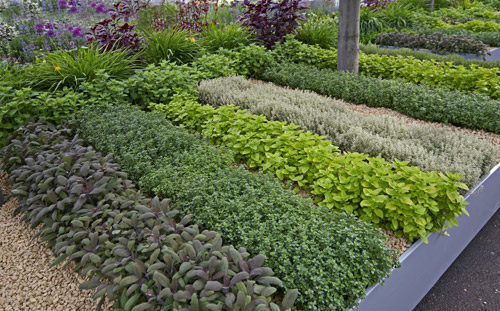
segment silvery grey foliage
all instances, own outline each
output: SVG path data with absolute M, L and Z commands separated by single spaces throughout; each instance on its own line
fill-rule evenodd
M 385 115 L 370 115 L 351 110 L 344 103 L 307 91 L 293 90 L 268 83 L 258 83 L 238 77 L 233 77 L 203 81 L 199 87 L 201 101 L 214 106 L 220 106 L 233 104 L 245 109 L 252 113 L 264 115 L 269 119 L 295 123 L 305 129 L 328 137 L 344 151 L 367 153 L 372 156 L 380 155 L 387 160 L 409 161 L 411 165 L 418 166 L 426 171 L 462 173 L 468 187 L 472 186 L 495 165 L 500 157 L 500 149 L 487 142 L 481 141 L 469 135 L 456 133 L 440 127 L 412 123 L 393 116 Z

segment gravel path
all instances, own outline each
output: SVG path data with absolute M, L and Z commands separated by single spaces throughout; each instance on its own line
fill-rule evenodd
M 92 298 L 93 292 L 80 290 L 79 285 L 82 281 L 75 272 L 68 268 L 63 269 L 61 265 L 51 268 L 50 265 L 55 258 L 50 250 L 45 247 L 45 243 L 37 239 L 31 239 L 37 230 L 31 229 L 29 224 L 21 220 L 21 215 L 14 217 L 13 212 L 17 205 L 17 200 L 13 198 L 0 207 L 0 311 L 22 311 L 26 310 L 35 311 L 83 311 L 96 309 L 96 302 Z M 5 194 L 6 190 L 2 179 L 0 176 L 0 186 Z

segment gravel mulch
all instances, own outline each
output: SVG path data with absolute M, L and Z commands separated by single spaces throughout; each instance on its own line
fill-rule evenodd
M 96 310 L 97 301 L 92 300 L 93 290 L 79 290 L 79 284 L 84 280 L 69 268 L 62 268 L 62 264 L 50 269 L 50 264 L 55 260 L 52 251 L 46 248 L 46 244 L 39 239 L 32 238 L 38 229 L 32 229 L 29 224 L 21 219 L 22 215 L 13 216 L 13 212 L 17 206 L 17 199 L 12 198 L 0 207 L 0 310 L 11 311 L 77 311 Z M 5 195 L 9 192 L 5 185 L 6 177 L 0 175 L 0 187 Z M 110 306 L 105 306 L 102 310 L 111 310 Z

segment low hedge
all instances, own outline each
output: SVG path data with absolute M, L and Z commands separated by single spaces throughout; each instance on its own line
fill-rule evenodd
M 343 103 L 313 93 L 279 87 L 271 84 L 258 83 L 237 77 L 202 81 L 198 89 L 201 102 L 217 107 L 234 104 L 256 115 L 262 115 L 271 120 L 297 124 L 306 130 L 329 137 L 334 145 L 339 146 L 341 150 L 366 153 L 372 156 L 381 155 L 384 159 L 392 161 L 397 159 L 409 162 L 410 165 L 417 166 L 425 171 L 434 171 L 460 173 L 464 176 L 465 183 L 472 188 L 497 162 L 500 157 L 500 149 L 486 142 L 480 141 L 468 135 L 460 134 L 438 127 L 416 124 L 409 124 L 404 120 L 393 116 L 369 115 L 351 110 Z
M 432 60 L 442 62 L 450 62 L 455 65 L 459 65 L 464 66 L 470 68 L 471 65 L 476 65 L 480 67 L 491 68 L 496 68 L 500 67 L 500 61 L 487 61 L 476 59 L 466 59 L 462 56 L 456 54 L 440 55 L 422 51 L 414 50 L 406 48 L 399 48 L 395 49 L 391 48 L 381 48 L 374 45 L 361 45 L 359 50 L 366 54 L 377 54 L 408 57 L 409 56 L 422 60 Z
M 148 199 L 141 195 L 109 156 L 103 156 L 86 146 L 65 127 L 55 128 L 44 123 L 36 123 L 20 129 L 10 140 L 10 144 L 2 150 L 2 168 L 8 172 L 14 184 L 12 192 L 21 202 L 16 212 L 25 213 L 24 217 L 33 227 L 41 226 L 38 234 L 58 256 L 53 265 L 66 261 L 66 265 L 72 262 L 76 263 L 75 269 L 90 279 L 81 284 L 82 289 L 96 289 L 94 299 L 100 298 L 99 308 L 106 297 L 114 302 L 114 309 L 138 311 L 149 310 L 216 310 L 247 309 L 285 310 L 292 307 L 296 291 L 290 291 L 285 297 L 281 308 L 270 300 L 282 282 L 274 276 L 272 270 L 262 266 L 265 257 L 261 254 L 250 259 L 245 249 L 222 245 L 222 240 L 216 232 L 199 230 L 197 226 L 188 224 L 192 216 L 186 215 L 177 223 L 174 218 L 178 212 L 170 207 L 168 200 Z
M 383 33 L 378 35 L 376 43 L 380 45 L 403 47 L 415 49 L 427 49 L 439 53 L 451 52 L 456 53 L 468 53 L 482 55 L 488 52 L 488 46 L 482 42 L 467 37 L 463 35 L 448 35 L 441 33 L 434 33 L 429 35 L 425 34 L 417 34 L 401 32 L 390 32 L 388 33 Z
M 126 106 L 102 112 L 89 109 L 80 114 L 80 131 L 83 137 L 105 152 L 112 152 L 116 159 L 145 192 L 171 198 L 176 207 L 183 213 L 193 213 L 195 222 L 204 227 L 216 230 L 230 243 L 246 247 L 250 253 L 264 253 L 268 264 L 282 280 L 285 288 L 299 288 L 298 305 L 301 310 L 342 310 L 354 306 L 365 294 L 365 288 L 382 280 L 391 270 L 395 263 L 392 252 L 385 248 L 384 238 L 371 226 L 350 216 L 316 207 L 309 199 L 303 199 L 286 189 L 284 184 L 272 176 L 260 173 L 252 173 L 233 164 L 233 153 L 226 149 L 214 146 L 199 137 L 171 125 L 162 115 L 145 112 Z
M 267 121 L 265 117 L 252 115 L 233 106 L 227 106 L 215 109 L 211 106 L 198 104 L 195 99 L 176 96 L 172 103 L 151 105 L 151 109 L 163 112 L 174 123 L 199 132 L 216 144 L 227 146 L 235 152 L 236 160 L 245 162 L 249 168 L 258 168 L 277 175 L 281 180 L 290 180 L 314 195 L 316 202 L 331 209 L 353 212 L 362 219 L 393 231 L 399 236 L 404 235 L 411 240 L 420 238 L 427 242 L 426 236 L 429 232 L 442 229 L 446 224 L 450 226 L 458 224 L 454 218 L 465 211 L 465 201 L 459 194 L 458 189 L 467 187 L 458 180 L 462 180 L 461 174 L 439 174 L 435 172 L 424 173 L 419 168 L 407 166 L 404 162 L 396 161 L 389 163 L 380 157 L 372 158 L 365 154 L 353 153 L 339 155 L 337 148 L 320 136 L 308 132 L 300 131 L 296 125 L 273 121 Z
M 424 84 L 454 88 L 454 89 L 485 94 L 493 98 L 500 98 L 500 78 L 498 75 L 498 69 L 494 68 L 490 69 L 471 65 L 469 68 L 441 62 L 416 59 L 412 57 L 393 56 L 373 54 L 367 55 L 360 52 L 359 65 L 359 72 L 366 75 L 388 79 L 402 79 L 415 84 Z M 285 62 L 291 62 L 308 64 L 316 66 L 321 69 L 326 68 L 336 70 L 336 56 L 337 52 L 333 49 L 327 50 L 314 46 L 309 46 L 296 40 L 287 40 L 284 44 L 276 49 L 275 52 L 279 60 Z
M 413 118 L 435 122 L 448 123 L 467 128 L 484 130 L 500 134 L 500 101 L 490 99 L 486 96 L 478 94 L 469 94 L 444 88 L 436 88 L 423 85 L 417 85 L 395 80 L 384 80 L 376 78 L 325 69 L 321 70 L 313 66 L 287 63 L 273 65 L 262 72 L 261 79 L 283 85 L 304 90 L 310 90 L 320 94 L 326 95 L 355 104 L 362 104 L 372 107 L 385 107 L 397 111 Z

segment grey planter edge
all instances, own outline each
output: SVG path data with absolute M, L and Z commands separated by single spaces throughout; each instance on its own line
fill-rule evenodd
M 400 311 L 413 310 L 416 306 L 481 229 L 500 207 L 500 164 L 498 164 L 474 188 L 464 196 L 468 203 L 467 210 L 470 216 L 463 215 L 458 218 L 459 226 L 448 229 L 449 236 L 445 236 L 439 232 L 433 232 L 428 235 L 429 244 L 425 244 L 421 239 L 416 242 L 399 258 L 402 267 L 393 270 L 389 276 L 382 282 L 368 289 L 366 297 L 359 302 L 359 306 L 348 311 L 382 311 L 395 310 Z

